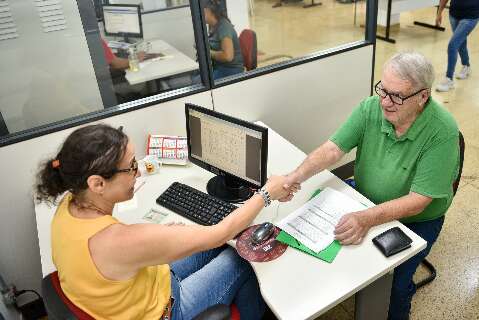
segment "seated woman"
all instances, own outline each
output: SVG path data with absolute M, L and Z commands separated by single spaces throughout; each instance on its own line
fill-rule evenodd
M 139 175 L 134 146 L 122 131 L 103 124 L 85 126 L 76 130 L 66 139 L 55 158 L 47 161 L 39 172 L 37 188 L 38 200 L 54 201 L 68 190 L 60 203 L 52 223 L 52 257 L 58 273 L 62 289 L 72 302 L 96 319 L 191 319 L 212 305 L 235 303 L 243 319 L 260 319 L 264 311 L 264 303 L 259 292 L 258 284 L 250 265 L 238 256 L 235 250 L 223 245 L 248 226 L 265 205 L 261 192 L 256 194 L 217 225 L 209 226 L 189 225 L 123 224 L 111 215 L 115 204 L 133 198 L 135 180 Z M 272 176 L 264 187 L 273 200 L 287 196 L 290 192 L 283 188 L 285 178 Z
M 213 65 L 213 76 L 215 80 L 232 75 L 244 72 L 243 60 L 239 40 L 236 31 L 217 0 L 204 0 L 204 14 L 206 22 L 209 28 L 209 36 L 210 52 Z

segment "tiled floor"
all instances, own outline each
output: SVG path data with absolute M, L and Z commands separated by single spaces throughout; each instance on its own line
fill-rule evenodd
M 413 300 L 411 320 L 446 319 L 479 319 L 479 199 L 479 103 L 479 27 L 469 36 L 469 51 L 473 72 L 469 80 L 456 80 L 456 88 L 448 93 L 433 93 L 433 97 L 442 103 L 454 115 L 465 138 L 466 144 L 465 160 L 462 178 L 459 190 L 448 213 L 443 230 L 428 258 L 436 266 L 438 273 L 436 280 L 418 291 Z M 301 3 L 291 3 L 276 9 L 270 7 L 276 0 L 255 0 L 254 15 L 252 19 L 252 26 L 258 33 L 259 49 L 267 54 L 288 54 L 296 57 L 363 38 L 364 30 L 360 25 L 364 22 L 364 2 L 357 3 L 358 13 L 356 27 L 353 23 L 354 4 L 341 4 L 333 0 L 323 0 L 323 5 L 303 10 Z M 435 7 L 401 14 L 400 26 L 393 29 L 391 36 L 397 40 L 396 45 L 381 41 L 377 42 L 375 79 L 380 80 L 382 65 L 389 56 L 400 50 L 418 50 L 431 59 L 436 69 L 437 82 L 444 76 L 446 65 L 446 48 L 451 33 L 446 11 L 443 22 L 447 28 L 445 33 L 413 25 L 414 19 L 432 23 L 435 17 Z M 320 317 L 319 320 L 334 320 L 352 319 L 354 312 L 354 300 L 350 299 Z M 420 278 L 425 272 L 419 269 L 415 277 Z

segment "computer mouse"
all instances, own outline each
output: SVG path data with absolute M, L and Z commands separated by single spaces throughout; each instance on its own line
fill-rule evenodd
M 274 226 L 273 224 L 269 222 L 265 222 L 258 226 L 253 233 L 251 237 L 251 243 L 255 246 L 260 244 L 270 238 L 274 231 Z

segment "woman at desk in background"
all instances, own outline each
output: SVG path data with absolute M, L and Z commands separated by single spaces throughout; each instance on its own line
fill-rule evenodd
M 39 172 L 37 190 L 38 200 L 55 201 L 59 196 L 68 191 L 61 201 L 52 222 L 52 258 L 57 268 L 61 286 L 67 297 L 78 307 L 97 319 L 190 319 L 212 305 L 236 303 L 243 319 L 260 319 L 264 311 L 264 305 L 255 276 L 249 264 L 237 255 L 235 250 L 227 246 L 222 246 L 249 225 L 265 205 L 262 194 L 256 194 L 218 224 L 214 226 L 141 224 L 124 225 L 111 215 L 115 204 L 133 198 L 135 180 L 139 175 L 134 146 L 122 131 L 103 124 L 98 124 L 77 129 L 66 139 L 55 158 L 47 161 Z M 273 200 L 286 196 L 290 192 L 283 189 L 284 177 L 272 176 L 264 186 Z
M 243 72 L 244 70 L 243 58 L 241 52 L 239 41 L 236 31 L 217 0 L 204 0 L 204 14 L 206 22 L 209 28 L 209 41 L 211 58 L 213 65 L 213 76 L 215 80 Z
M 124 71 L 129 68 L 129 60 L 125 58 L 118 57 L 113 53 L 111 49 L 103 39 L 101 39 L 103 49 L 105 58 L 107 63 L 110 67 L 112 70 L 123 71 Z M 137 53 L 139 62 L 143 61 L 146 57 L 146 53 L 142 51 L 141 51 Z

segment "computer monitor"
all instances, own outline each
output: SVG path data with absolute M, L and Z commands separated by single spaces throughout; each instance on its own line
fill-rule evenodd
M 109 4 L 107 5 L 103 5 L 103 16 L 105 35 L 110 36 L 119 36 L 124 37 L 126 43 L 129 37 L 143 38 L 143 33 L 141 16 L 140 5 L 116 4 Z
M 208 181 L 207 190 L 209 194 L 229 202 L 241 202 L 253 196 L 253 189 L 258 189 L 266 183 L 267 175 L 268 129 L 264 127 L 239 119 L 191 104 L 185 104 L 188 153 L 188 157 L 191 162 L 217 175 Z

